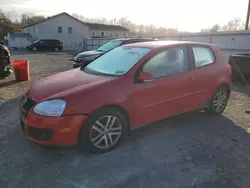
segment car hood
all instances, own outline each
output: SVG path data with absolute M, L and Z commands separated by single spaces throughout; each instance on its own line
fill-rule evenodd
M 90 51 L 87 51 L 79 53 L 77 56 L 78 57 L 90 56 L 95 55 L 100 55 L 104 53 L 106 52 L 104 52 L 93 50 Z
M 112 80 L 116 78 L 114 77 L 99 76 L 95 75 L 86 73 L 79 69 L 73 69 L 75 70 L 71 70 L 56 74 L 45 78 L 39 81 L 30 87 L 28 94 L 32 99 L 38 102 L 41 101 L 54 98 L 63 98 L 69 94 L 73 92 L 82 91 L 91 88 L 91 87 L 99 85 Z

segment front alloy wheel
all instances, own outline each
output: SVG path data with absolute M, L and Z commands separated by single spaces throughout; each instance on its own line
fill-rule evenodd
M 37 51 L 37 48 L 36 47 L 32 47 L 33 52 L 34 51 Z
M 92 114 L 91 114 L 89 118 L 83 126 L 79 136 L 80 138 L 80 144 L 83 145 L 83 148 L 87 147 L 90 151 L 97 152 L 106 152 L 111 150 L 117 147 L 121 142 L 125 136 L 127 132 L 128 128 L 128 122 L 125 118 L 124 116 L 118 109 L 110 107 L 106 107 L 98 110 Z
M 96 121 L 93 125 L 90 131 L 90 138 L 92 143 L 96 148 L 103 149 L 107 149 L 111 147 L 116 144 L 121 136 L 122 132 L 122 126 L 120 120 L 114 116 L 109 115 L 107 116 L 103 116 Z

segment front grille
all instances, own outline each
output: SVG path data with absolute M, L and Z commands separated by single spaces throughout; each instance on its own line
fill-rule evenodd
M 28 133 L 30 137 L 38 141 L 48 141 L 52 139 L 53 134 L 53 130 L 51 129 L 46 129 L 40 128 L 30 127 L 29 125 L 28 129 Z
M 23 109 L 27 112 L 37 103 L 31 99 L 28 97 L 27 97 L 25 102 L 22 107 L 23 107 Z M 25 97 L 22 99 L 25 100 Z

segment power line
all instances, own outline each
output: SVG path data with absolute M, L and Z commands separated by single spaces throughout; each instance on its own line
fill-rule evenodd
M 250 0 L 248 2 L 248 7 L 246 19 L 245 30 L 248 30 L 249 22 L 250 6 Z

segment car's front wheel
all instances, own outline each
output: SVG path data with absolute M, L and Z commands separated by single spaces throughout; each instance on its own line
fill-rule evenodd
M 56 46 L 54 49 L 55 52 L 58 52 L 59 50 Z
M 88 120 L 87 120 L 80 133 L 80 143 L 82 147 L 87 147 L 90 151 L 95 152 L 107 152 L 117 147 L 121 142 L 125 136 L 127 132 L 128 128 L 128 122 L 124 116 L 119 110 L 114 108 L 107 107 L 98 110 L 92 114 L 90 116 Z
M 37 48 L 36 47 L 32 47 L 32 51 L 37 51 Z
M 209 103 L 208 107 L 203 110 L 210 115 L 221 115 L 226 107 L 229 97 L 230 93 L 229 90 L 225 87 L 221 87 L 217 89 Z

